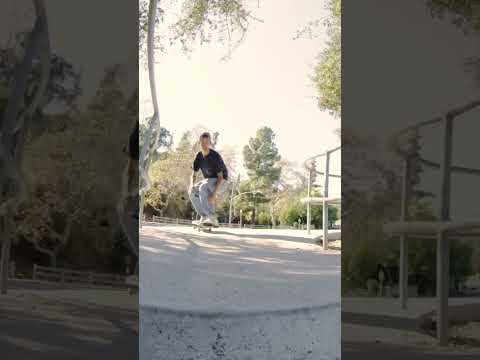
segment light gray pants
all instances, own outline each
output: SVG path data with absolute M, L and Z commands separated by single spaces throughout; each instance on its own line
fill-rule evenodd
M 215 206 L 208 201 L 209 196 L 213 193 L 217 182 L 217 178 L 207 178 L 193 185 L 190 194 L 189 192 L 190 199 L 195 210 L 200 216 L 209 216 L 215 214 Z M 225 187 L 226 181 L 224 180 L 220 189 L 220 193 Z

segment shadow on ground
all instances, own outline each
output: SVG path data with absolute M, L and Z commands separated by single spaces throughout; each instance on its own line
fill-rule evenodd
M 138 311 L 132 310 L 122 310 L 101 306 L 81 306 L 63 302 L 44 299 L 33 301 L 25 301 L 21 295 L 12 298 L 9 294 L 10 302 L 0 296 L 0 346 L 2 359 L 28 360 L 32 359 L 41 360 L 59 359 L 76 360 L 101 360 L 109 358 L 118 359 L 133 359 L 138 357 Z

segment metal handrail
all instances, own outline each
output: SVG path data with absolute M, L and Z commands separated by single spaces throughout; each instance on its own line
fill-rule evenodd
M 303 164 L 307 170 L 312 171 L 313 169 L 307 164 L 312 161 L 325 156 L 328 154 L 331 154 L 341 149 L 341 146 L 338 146 L 338 147 L 328 150 L 322 153 L 311 157 L 305 160 Z M 329 177 L 341 178 L 341 175 L 331 174 L 329 174 Z M 324 173 L 320 171 L 315 171 L 316 173 L 320 175 L 324 175 Z
M 338 146 L 334 148 L 329 150 L 328 150 L 323 153 L 316 155 L 305 160 L 304 165 L 308 172 L 308 181 L 307 198 L 308 200 L 306 204 L 307 206 L 307 231 L 309 235 L 311 231 L 311 205 L 310 198 L 311 200 L 312 177 L 312 173 L 323 175 L 324 177 L 323 198 L 324 196 L 323 205 L 323 226 L 323 247 L 325 250 L 328 249 L 328 204 L 326 200 L 328 196 L 329 184 L 330 178 L 341 178 L 342 175 L 330 174 L 330 156 L 331 154 L 340 150 L 342 146 Z M 325 157 L 325 168 L 323 172 L 321 171 L 314 170 L 312 165 L 308 165 L 320 157 Z
M 427 126 L 437 125 L 441 126 L 443 131 L 442 138 L 443 142 L 441 160 L 440 162 L 432 161 L 419 156 L 419 160 L 423 165 L 440 170 L 440 202 L 438 223 L 450 220 L 451 173 L 460 173 L 470 175 L 480 175 L 480 169 L 457 166 L 452 165 L 453 141 L 453 122 L 459 116 L 480 106 L 480 100 L 474 100 L 462 106 L 450 110 L 443 115 L 419 123 L 408 127 L 394 134 L 392 138 L 394 149 L 403 159 L 402 189 L 401 202 L 401 212 L 400 221 L 408 224 L 407 211 L 409 204 L 409 186 L 408 179 L 410 175 L 410 163 L 412 159 L 406 150 L 402 149 L 401 141 L 403 136 L 414 131 L 418 131 Z M 441 345 L 446 345 L 448 341 L 448 304 L 449 282 L 449 239 L 444 231 L 438 231 L 432 235 L 437 239 L 437 272 L 438 276 L 437 283 L 437 336 Z M 399 284 L 400 292 L 400 300 L 402 308 L 406 308 L 408 295 L 408 272 L 407 229 L 400 234 Z
M 457 120 L 459 116 L 480 106 L 480 100 L 473 100 L 462 106 L 447 111 L 444 116 L 438 116 L 431 119 L 414 124 L 399 131 L 392 136 L 392 143 L 396 152 L 404 158 L 408 158 L 408 153 L 402 149 L 401 142 L 401 137 L 407 135 L 413 131 L 417 131 L 428 126 L 437 125 L 441 123 L 446 118 L 454 120 Z M 480 169 L 452 165 L 449 170 L 453 173 L 459 173 L 471 175 L 480 175 Z M 424 165 L 430 168 L 440 168 L 440 163 L 420 157 L 418 160 Z

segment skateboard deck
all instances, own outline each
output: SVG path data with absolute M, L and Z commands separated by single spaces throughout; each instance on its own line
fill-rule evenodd
M 197 228 L 199 232 L 202 231 L 207 232 L 211 232 L 212 230 L 212 228 L 216 228 L 219 226 L 215 226 L 211 224 L 192 224 L 194 229 Z

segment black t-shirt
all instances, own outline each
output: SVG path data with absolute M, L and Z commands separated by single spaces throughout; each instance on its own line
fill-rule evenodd
M 220 154 L 214 150 L 210 148 L 209 154 L 205 157 L 201 151 L 196 155 L 193 165 L 193 170 L 196 171 L 201 170 L 204 177 L 207 178 L 217 178 L 217 174 L 221 172 L 223 173 L 223 177 L 226 181 L 228 178 L 228 171 Z

